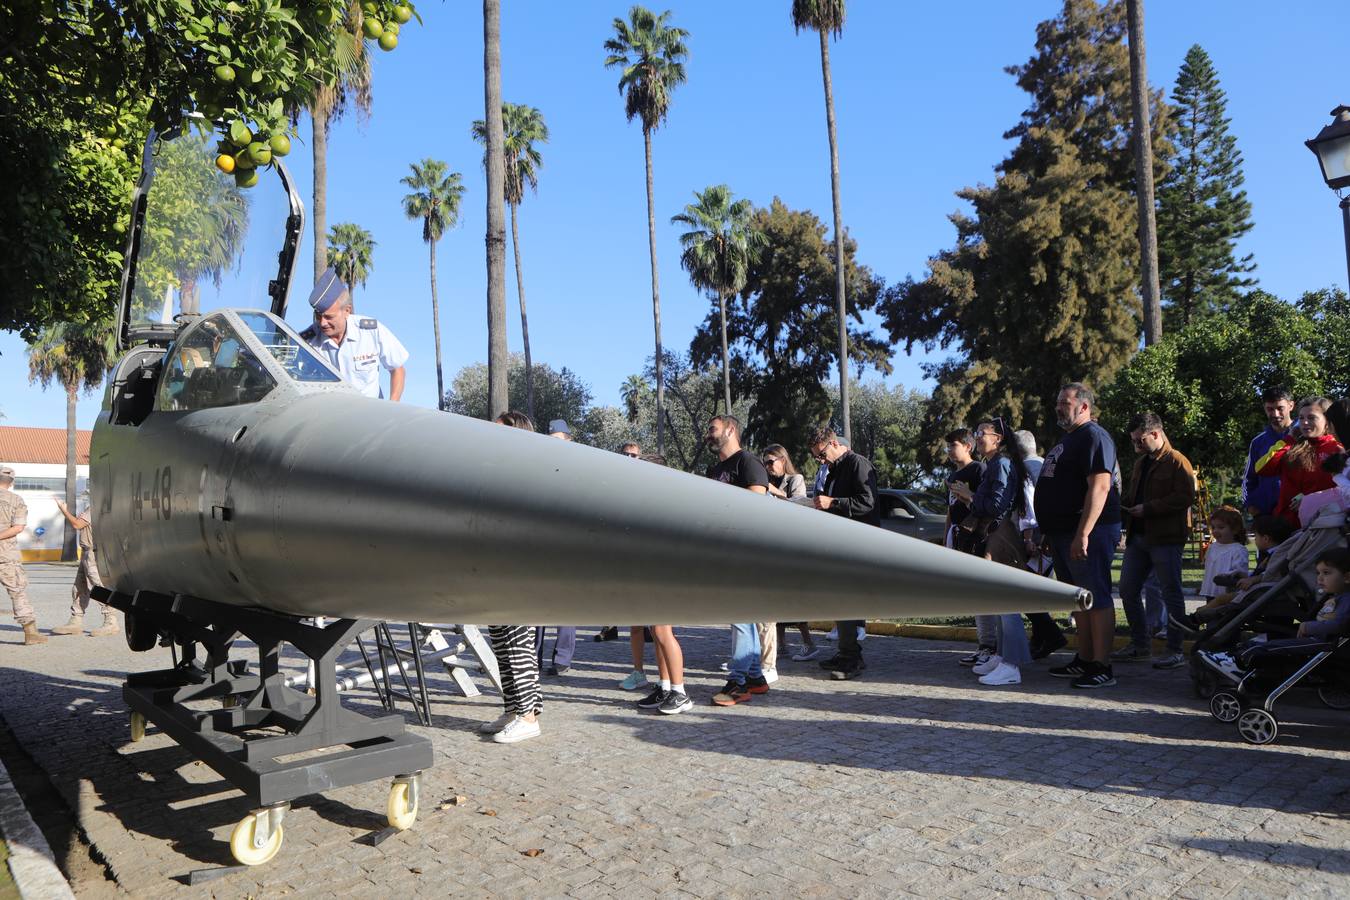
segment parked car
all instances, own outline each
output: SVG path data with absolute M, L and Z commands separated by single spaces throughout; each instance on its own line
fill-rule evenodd
M 911 537 L 939 544 L 943 544 L 948 502 L 938 495 L 921 491 L 885 488 L 878 490 L 882 528 Z

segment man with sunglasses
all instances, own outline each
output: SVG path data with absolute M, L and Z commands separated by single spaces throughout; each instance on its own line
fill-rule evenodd
M 828 425 L 816 430 L 809 445 L 812 456 L 823 465 L 829 465 L 829 472 L 822 491 L 816 494 L 813 505 L 818 509 L 876 526 L 881 524 L 876 487 L 876 472 L 870 461 L 851 451 Z M 862 620 L 837 621 L 838 651 L 834 657 L 820 663 L 837 681 L 855 678 L 865 668 L 857 631 L 866 625 Z

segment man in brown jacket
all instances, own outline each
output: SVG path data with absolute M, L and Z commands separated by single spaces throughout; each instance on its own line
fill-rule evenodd
M 1157 577 L 1169 616 L 1183 617 L 1185 610 L 1182 588 L 1182 552 L 1191 530 L 1191 509 L 1196 491 L 1194 471 L 1188 459 L 1169 444 L 1160 418 L 1151 411 L 1133 416 L 1128 427 L 1137 457 L 1128 489 L 1123 493 L 1122 504 L 1126 529 L 1126 546 L 1120 579 L 1121 600 L 1131 629 L 1131 645 L 1112 654 L 1113 659 L 1124 661 L 1145 659 L 1150 654 L 1145 611 L 1141 598 L 1142 586 L 1152 572 Z M 1154 668 L 1167 669 L 1185 665 L 1180 629 L 1168 629 L 1166 654 L 1153 662 Z

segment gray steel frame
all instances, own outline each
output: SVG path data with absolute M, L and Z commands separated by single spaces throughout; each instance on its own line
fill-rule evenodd
M 255 807 L 273 806 L 319 791 L 393 777 L 409 778 L 432 766 L 434 749 L 428 739 L 407 733 L 402 715 L 367 717 L 342 709 L 336 687 L 335 660 L 356 634 L 376 624 L 370 620 L 340 619 L 321 629 L 293 617 L 188 597 L 140 591 L 134 596 L 96 589 L 97 597 L 134 618 L 134 628 L 153 628 L 182 644 L 202 643 L 207 653 L 205 669 L 195 668 L 190 657 L 172 669 L 129 675 L 122 691 L 126 704 L 247 795 Z M 280 664 L 280 645 L 287 642 L 316 663 L 315 696 L 286 687 Z M 241 635 L 256 643 L 259 655 L 259 674 L 248 674 L 246 661 L 228 659 L 232 643 Z M 188 708 L 189 702 L 237 697 L 236 706 L 206 710 Z M 277 757 L 333 748 L 333 753 L 281 763 Z M 278 726 L 285 734 L 261 735 L 246 732 Z

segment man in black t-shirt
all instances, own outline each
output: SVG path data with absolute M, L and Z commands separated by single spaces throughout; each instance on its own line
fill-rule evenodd
M 706 471 L 707 477 L 735 487 L 745 488 L 755 493 L 767 495 L 769 481 L 766 469 L 760 459 L 742 448 L 740 442 L 741 424 L 733 415 L 720 415 L 710 420 L 705 436 L 705 442 L 719 457 Z M 753 694 L 764 694 L 770 689 L 763 674 L 758 630 L 754 623 L 732 624 L 733 636 L 732 657 L 728 669 L 728 681 L 722 690 L 713 696 L 712 703 L 719 706 L 732 706 L 749 700 Z
M 1096 395 L 1082 383 L 1071 383 L 1062 388 L 1056 402 L 1057 423 L 1066 433 L 1059 443 L 1046 455 L 1036 485 L 1034 504 L 1037 521 L 1052 551 L 1056 577 L 1093 592 L 1092 609 L 1074 614 L 1078 629 L 1078 653 L 1070 664 L 1049 670 L 1053 676 L 1073 679 L 1074 688 L 1104 687 L 1116 684 L 1108 657 L 1114 640 L 1115 621 L 1111 568 L 1121 531 L 1121 510 L 1116 449 L 1110 434 L 1092 420 Z
M 880 526 L 880 514 L 876 489 L 876 473 L 870 461 L 851 451 L 829 427 L 821 427 L 812 437 L 810 452 L 817 461 L 829 465 L 829 472 L 823 489 L 814 499 L 815 508 L 871 525 Z M 838 649 L 836 656 L 819 664 L 831 673 L 831 677 L 840 680 L 855 678 L 865 668 L 857 633 L 866 625 L 864 620 L 837 621 Z

